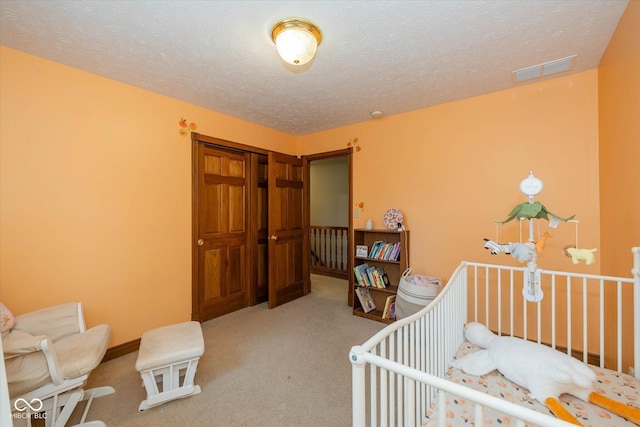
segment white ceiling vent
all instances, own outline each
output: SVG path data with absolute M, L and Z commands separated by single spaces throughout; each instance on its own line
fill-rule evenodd
M 571 70 L 574 66 L 576 55 L 572 55 L 567 57 L 560 59 L 540 64 L 514 71 L 512 73 L 512 81 L 516 83 L 565 71 Z

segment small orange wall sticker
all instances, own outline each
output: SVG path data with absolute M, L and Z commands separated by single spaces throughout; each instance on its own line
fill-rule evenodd
M 197 128 L 197 124 L 192 122 L 192 123 L 187 124 L 187 120 L 185 118 L 181 118 L 179 122 L 180 129 L 179 130 L 179 134 L 182 136 L 187 136 L 191 131 L 195 131 Z

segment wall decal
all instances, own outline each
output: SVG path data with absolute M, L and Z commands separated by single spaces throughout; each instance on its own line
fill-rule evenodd
M 187 124 L 187 120 L 185 118 L 181 118 L 179 122 L 180 129 L 179 130 L 179 134 L 182 136 L 187 136 L 191 131 L 195 131 L 197 128 L 197 124 L 192 122 L 192 123 Z
M 358 139 L 359 138 L 355 137 L 350 139 L 349 140 L 347 143 L 348 148 L 349 147 L 353 146 L 356 152 L 362 151 L 361 150 L 361 148 L 359 144 Z

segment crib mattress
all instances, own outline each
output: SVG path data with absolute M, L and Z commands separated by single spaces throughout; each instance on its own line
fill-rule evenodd
M 496 371 L 480 377 L 471 376 L 458 369 L 454 369 L 450 367 L 447 373 L 447 379 L 454 382 L 496 397 L 507 400 L 533 410 L 553 416 L 549 410 L 537 401 L 528 396 L 528 390 L 515 384 Z M 596 372 L 597 378 L 594 384 L 595 391 L 608 397 L 635 407 L 640 407 L 640 382 L 629 375 L 589 365 Z M 564 394 L 559 399 L 569 412 L 573 414 L 585 427 L 631 427 L 636 425 L 604 409 L 570 395 Z M 475 425 L 474 404 L 456 396 L 447 394 L 446 426 Z M 485 425 L 498 425 L 507 426 L 516 424 L 515 419 L 488 408 L 484 408 L 483 420 Z M 434 404 L 427 415 L 424 427 L 430 427 L 437 426 L 439 408 Z M 458 359 L 480 349 L 473 344 L 465 341 L 457 351 L 455 358 Z

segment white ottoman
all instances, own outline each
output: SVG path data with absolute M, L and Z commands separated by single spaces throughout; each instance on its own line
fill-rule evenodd
M 138 356 L 135 367 L 140 372 L 148 397 L 139 405 L 139 412 L 172 400 L 200 393 L 201 388 L 193 383 L 198 362 L 204 351 L 204 341 L 200 322 L 192 321 L 162 327 L 145 332 L 142 336 Z

